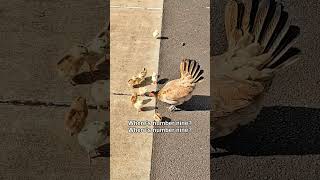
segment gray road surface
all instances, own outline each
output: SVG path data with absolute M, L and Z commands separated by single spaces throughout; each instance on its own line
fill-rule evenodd
M 169 113 L 166 104 L 159 102 L 157 103 L 159 112 L 166 117 L 171 119 L 171 121 L 192 121 L 191 129 L 191 133 L 182 133 L 170 134 L 160 133 L 154 135 L 152 163 L 151 178 L 153 180 L 173 179 L 178 180 L 202 180 L 210 178 L 209 157 L 209 92 L 210 83 L 209 78 L 210 71 L 209 58 L 209 29 L 210 9 L 208 8 L 210 4 L 209 0 L 191 1 L 186 1 L 164 0 L 164 6 L 162 36 L 169 39 L 163 39 L 161 43 L 159 69 L 160 79 L 167 79 L 171 80 L 179 78 L 179 65 L 182 57 L 198 60 L 205 72 L 204 76 L 206 80 L 198 85 L 194 93 L 194 97 L 182 107 L 183 111 L 173 113 Z M 185 42 L 185 46 L 181 45 Z

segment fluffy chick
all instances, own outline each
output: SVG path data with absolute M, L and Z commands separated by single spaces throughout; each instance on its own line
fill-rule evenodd
M 147 73 L 147 69 L 145 68 L 143 68 L 143 69 L 138 75 L 139 78 L 145 78 Z
M 143 100 L 140 100 L 138 97 L 137 93 L 133 93 L 133 95 L 132 95 L 130 100 L 131 100 L 132 105 L 139 111 L 137 112 L 141 112 L 142 110 L 143 104 Z
M 91 89 L 91 95 L 94 101 L 97 106 L 98 111 L 100 111 L 101 107 L 107 106 L 108 102 L 110 99 L 110 94 L 109 96 L 110 91 L 109 89 L 110 85 L 108 84 L 110 84 L 109 80 L 100 80 L 93 83 Z
M 133 87 L 132 88 L 136 86 L 141 84 L 145 79 L 147 72 L 146 68 L 143 68 L 143 69 L 137 76 L 133 76 L 132 78 L 128 80 L 128 83 L 129 87 Z
M 84 56 L 87 52 L 87 49 L 83 46 L 76 46 L 69 50 L 69 52 L 57 63 L 57 67 L 58 73 L 61 77 L 65 78 L 70 81 L 71 81 L 72 77 L 73 77 L 77 74 L 84 63 Z
M 144 78 L 140 78 L 136 76 L 133 76 L 132 78 L 128 80 L 128 86 L 132 88 L 134 88 L 136 86 L 141 84 L 145 79 Z
M 108 36 L 109 32 L 108 28 L 105 27 L 102 31 L 97 34 L 97 36 L 86 45 L 87 51 L 86 55 L 84 58 L 84 59 L 87 63 L 89 66 L 91 72 L 94 72 L 92 71 L 96 70 L 96 65 L 98 61 L 106 55 L 109 50 L 109 40 Z
M 140 87 L 139 90 L 139 94 L 140 96 L 144 96 L 148 91 L 146 87 Z
M 153 73 L 151 79 L 153 84 L 157 84 L 158 74 L 154 72 Z
M 109 30 L 108 28 L 104 28 L 101 32 L 98 33 L 96 37 L 87 44 L 85 45 L 79 45 L 74 47 L 69 50 L 57 64 L 57 67 L 59 75 L 65 78 L 70 81 L 74 86 L 75 84 L 70 80 L 76 75 L 77 75 L 80 69 L 84 63 L 85 62 L 89 65 L 90 71 L 93 75 L 93 71 L 96 70 L 96 63 L 102 58 L 103 58 L 108 51 L 109 47 L 109 39 L 107 35 L 108 35 Z
M 160 113 L 155 113 L 153 117 L 155 121 L 161 121 L 162 119 L 162 115 L 161 117 Z
M 78 137 L 78 141 L 81 146 L 86 150 L 88 154 L 89 163 L 91 166 L 91 153 L 97 149 L 100 145 L 102 145 L 107 142 L 107 138 L 109 134 L 109 123 L 107 122 L 94 121 L 89 123 L 79 132 Z
M 84 126 L 85 124 L 88 113 L 88 109 L 86 101 L 86 99 L 82 97 L 77 97 L 72 103 L 70 107 L 70 110 L 66 113 L 65 118 L 65 128 L 70 134 L 72 136 L 75 134 L 79 133 Z

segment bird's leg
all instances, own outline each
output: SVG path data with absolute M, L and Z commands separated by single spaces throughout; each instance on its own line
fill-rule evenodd
M 91 161 L 90 150 L 88 153 L 89 166 L 91 166 Z
M 90 68 L 90 72 L 91 76 L 94 81 L 97 80 L 95 78 L 94 71 L 98 69 L 95 68 L 95 64 L 90 64 L 88 63 Z
M 97 111 L 100 112 L 101 110 L 101 109 L 100 105 L 97 105 Z
M 177 106 L 172 105 L 168 108 L 170 112 L 176 111 L 180 111 L 182 109 L 175 107 Z

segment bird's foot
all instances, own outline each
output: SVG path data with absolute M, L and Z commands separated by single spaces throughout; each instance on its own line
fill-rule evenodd
M 168 108 L 170 112 L 179 111 L 181 111 L 181 109 L 176 107 L 177 106 L 172 105 Z

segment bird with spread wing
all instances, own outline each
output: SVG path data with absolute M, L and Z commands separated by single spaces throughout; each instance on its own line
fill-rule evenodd
M 239 1 L 233 0 L 228 0 L 225 10 L 225 26 L 228 48 L 226 52 L 221 55 L 211 57 L 211 94 L 213 105 L 213 109 L 211 113 L 211 139 L 225 136 L 231 133 L 240 126 L 247 124 L 253 121 L 261 110 L 263 97 L 268 90 L 276 73 L 295 62 L 300 51 L 299 49 L 292 47 L 300 32 L 299 27 L 288 24 L 288 13 L 284 11 L 281 3 L 270 0 L 262 0 L 258 1 L 252 0 L 243 0 Z

